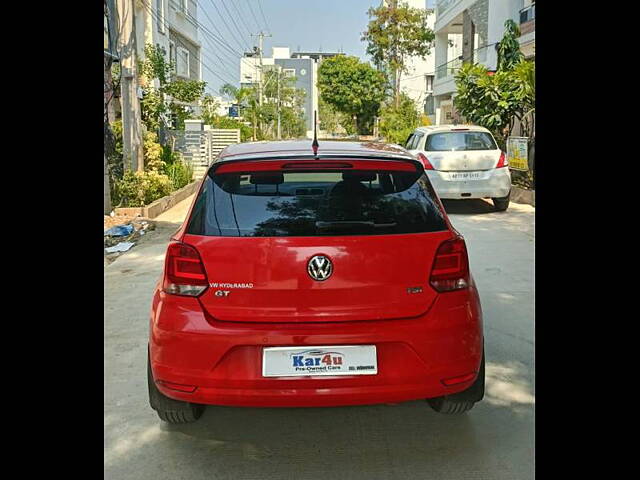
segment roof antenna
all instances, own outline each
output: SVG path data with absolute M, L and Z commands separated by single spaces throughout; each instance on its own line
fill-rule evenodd
M 319 145 L 317 137 L 317 110 L 314 110 L 314 136 L 312 144 L 313 153 L 317 160 L 317 152 Z

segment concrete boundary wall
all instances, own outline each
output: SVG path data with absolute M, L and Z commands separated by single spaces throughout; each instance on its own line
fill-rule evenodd
M 529 204 L 535 207 L 535 190 L 526 190 L 518 187 L 512 186 L 510 196 L 510 201 L 516 203 Z
M 196 192 L 201 180 L 197 180 L 174 192 L 169 195 L 159 199 L 144 207 L 118 208 L 115 209 L 115 216 L 139 216 L 152 219 L 184 200 Z

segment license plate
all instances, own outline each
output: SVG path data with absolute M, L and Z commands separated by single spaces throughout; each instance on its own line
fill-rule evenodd
M 482 177 L 482 173 L 480 172 L 458 172 L 456 173 L 450 173 L 450 179 L 453 180 L 470 180 L 481 179 Z
M 375 345 L 349 345 L 351 346 L 269 347 L 263 349 L 263 357 L 262 372 L 264 377 L 299 376 L 367 375 L 377 374 L 377 357 Z

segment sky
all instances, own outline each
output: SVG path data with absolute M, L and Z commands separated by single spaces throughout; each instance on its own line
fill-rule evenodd
M 198 0 L 198 22 L 211 32 L 216 34 L 221 33 L 234 51 L 241 53 L 257 43 L 257 37 L 249 37 L 249 30 L 255 35 L 260 29 L 273 36 L 264 38 L 264 56 L 270 57 L 272 46 L 289 47 L 291 51 L 341 51 L 368 61 L 365 43 L 360 40 L 369 20 L 366 10 L 380 5 L 380 0 Z M 217 95 L 220 86 L 226 82 L 221 77 L 238 85 L 239 69 L 239 58 L 216 42 L 201 27 L 199 37 L 203 51 L 203 80 L 208 81 L 207 90 Z M 427 0 L 429 6 L 435 1 Z

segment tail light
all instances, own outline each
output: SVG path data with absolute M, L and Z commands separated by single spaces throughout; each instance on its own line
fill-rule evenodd
M 465 243 L 463 237 L 458 237 L 443 242 L 439 247 L 436 253 L 430 277 L 430 283 L 435 290 L 439 292 L 445 292 L 467 288 L 470 282 L 469 273 L 468 257 Z
M 164 292 L 176 295 L 193 296 L 197 296 L 206 290 L 208 283 L 204 265 L 197 250 L 192 246 L 179 242 L 175 242 L 168 245 L 165 263 L 165 271 L 163 283 L 163 288 Z
M 424 154 L 418 152 L 417 157 L 424 165 L 424 169 L 427 170 L 434 170 L 434 168 L 430 163 L 428 159 Z
M 500 158 L 498 163 L 496 167 L 497 168 L 507 167 L 509 165 L 508 161 L 504 152 L 501 152 Z

